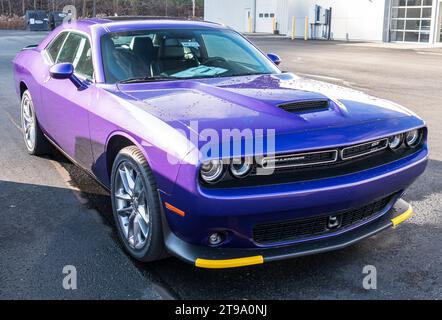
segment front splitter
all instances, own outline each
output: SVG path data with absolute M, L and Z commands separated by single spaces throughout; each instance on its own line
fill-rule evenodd
M 173 255 L 189 263 L 193 264 L 197 267 L 215 269 L 233 268 L 261 264 L 268 262 L 287 259 L 337 250 L 350 246 L 364 239 L 372 236 L 384 230 L 395 227 L 409 218 L 412 214 L 413 210 L 410 204 L 400 198 L 390 211 L 379 218 L 371 222 L 347 232 L 322 240 L 312 241 L 294 245 L 272 248 L 232 249 L 234 248 L 215 248 L 192 245 L 180 239 L 171 232 L 166 230 L 165 240 L 165 244 L 169 252 Z

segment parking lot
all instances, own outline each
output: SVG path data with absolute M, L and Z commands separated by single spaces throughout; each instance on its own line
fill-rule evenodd
M 0 299 L 14 298 L 97 299 L 372 299 L 442 299 L 442 293 L 442 69 L 442 49 L 402 49 L 335 42 L 308 41 L 253 37 L 252 41 L 265 51 L 279 54 L 283 60 L 281 68 L 306 77 L 338 84 L 394 101 L 409 108 L 426 120 L 430 131 L 431 159 L 426 173 L 414 184 L 405 197 L 414 207 L 415 215 L 396 230 L 390 230 L 344 250 L 291 260 L 232 270 L 208 270 L 198 269 L 172 258 L 149 264 L 136 263 L 123 252 L 114 231 L 109 195 L 88 176 L 57 153 L 46 159 L 27 156 L 20 131 L 19 104 L 13 85 L 11 61 L 18 50 L 27 45 L 39 43 L 45 34 L 17 31 L 0 31 L 0 196 Z M 78 273 L 78 290 L 67 291 L 62 288 L 63 275 L 62 270 L 65 265 L 76 266 Z M 378 279 L 376 290 L 365 290 L 362 285 L 365 265 L 376 266 Z

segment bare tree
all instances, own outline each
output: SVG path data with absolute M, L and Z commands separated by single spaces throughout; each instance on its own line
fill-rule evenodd
M 88 16 L 87 15 L 87 0 L 83 0 L 82 15 L 84 17 Z
M 93 11 L 93 3 L 96 2 L 96 14 L 112 15 L 116 14 L 121 15 L 143 15 L 158 16 L 163 15 L 188 17 L 192 17 L 192 0 L 93 0 L 4 0 L 0 0 L 0 14 L 9 15 L 24 15 L 28 9 L 51 11 L 60 10 L 64 5 L 69 4 L 76 6 L 78 12 L 83 16 L 91 15 Z M 203 0 L 196 0 L 196 16 L 202 16 Z
M 119 14 L 119 0 L 114 0 L 114 4 L 113 8 L 114 14 L 118 14 L 117 15 Z

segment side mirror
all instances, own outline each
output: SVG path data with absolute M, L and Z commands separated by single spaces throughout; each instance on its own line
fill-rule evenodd
M 70 63 L 60 63 L 52 66 L 49 71 L 50 75 L 53 79 L 62 80 L 68 79 L 76 86 L 78 90 L 82 90 L 85 89 L 85 84 L 79 79 L 74 75 L 74 66 Z
M 54 65 L 50 68 L 50 76 L 54 79 L 60 80 L 69 79 L 74 73 L 74 66 L 70 63 L 62 63 Z
M 280 65 L 281 61 L 282 62 L 281 58 L 278 55 L 270 53 L 266 55 L 268 56 L 268 58 L 276 65 Z

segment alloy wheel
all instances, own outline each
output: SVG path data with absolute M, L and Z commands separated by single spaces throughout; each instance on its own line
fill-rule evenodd
M 117 168 L 114 187 L 115 207 L 120 227 L 129 245 L 132 249 L 139 250 L 145 247 L 149 240 L 151 225 L 151 220 L 149 207 L 147 201 L 146 189 L 144 185 L 142 175 L 130 161 L 123 161 Z
M 33 108 L 33 104 L 31 98 L 25 93 L 22 100 L 22 127 L 25 141 L 26 145 L 29 150 L 33 150 L 35 143 L 36 136 L 35 127 L 35 120 Z

